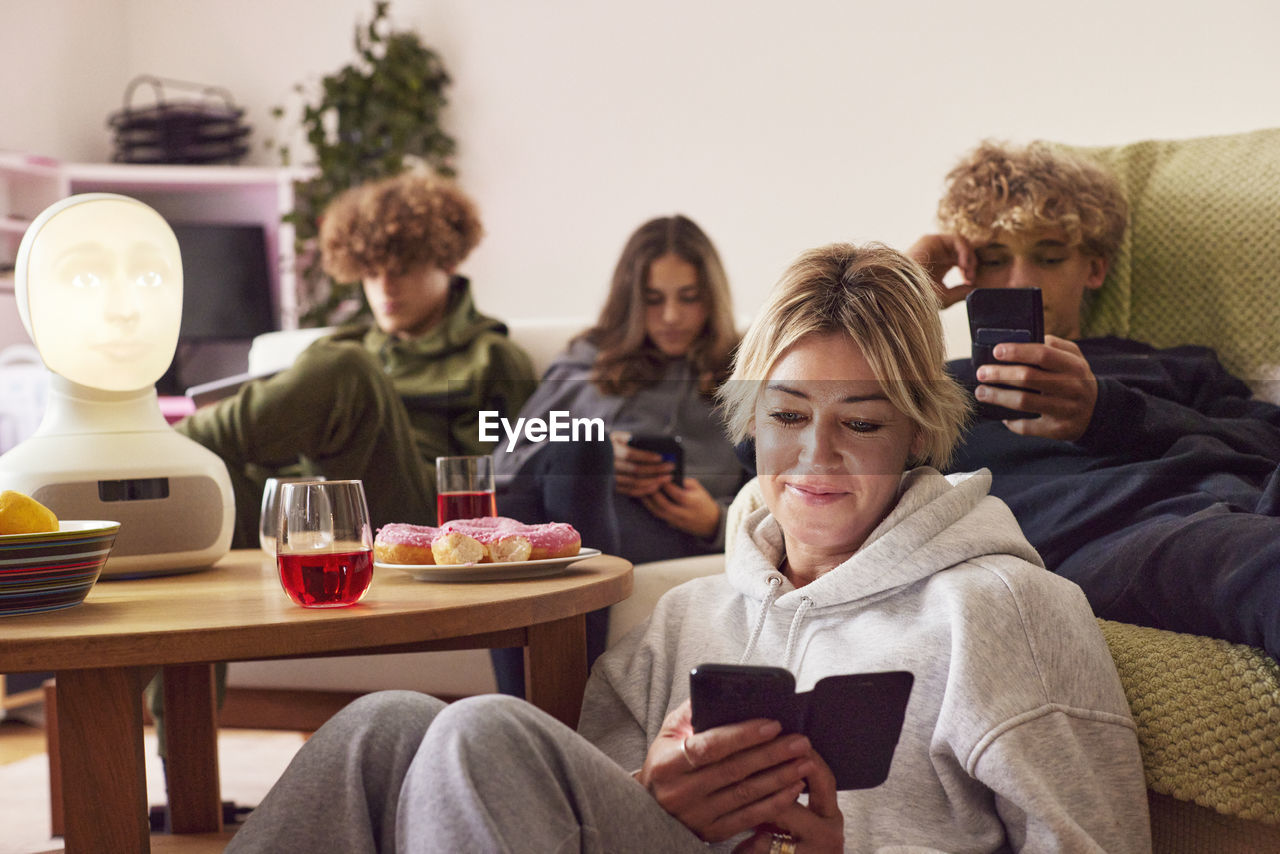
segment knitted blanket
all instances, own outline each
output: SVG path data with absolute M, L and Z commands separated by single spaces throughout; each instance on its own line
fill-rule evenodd
M 1280 825 L 1280 666 L 1260 649 L 1210 638 L 1102 620 L 1098 623 L 1109 645 L 1137 726 L 1148 789 L 1242 818 Z
M 1215 348 L 1226 368 L 1249 384 L 1257 396 L 1280 403 L 1280 236 L 1276 233 L 1280 211 L 1280 128 L 1247 133 L 1169 141 L 1149 140 L 1108 148 L 1067 148 L 1097 159 L 1118 174 L 1130 202 L 1129 229 L 1104 283 L 1088 302 L 1083 331 L 1086 336 L 1117 335 L 1141 340 L 1159 347 L 1194 343 Z

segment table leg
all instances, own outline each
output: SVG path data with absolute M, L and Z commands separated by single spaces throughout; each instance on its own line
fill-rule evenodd
M 66 670 L 56 673 L 57 712 L 64 812 L 65 851 L 69 854 L 97 854 L 104 851 L 146 854 L 150 849 L 141 706 L 142 678 L 138 668 L 125 667 L 89 670 Z
M 166 665 L 163 670 L 167 789 L 172 833 L 217 832 L 223 830 L 217 746 L 216 695 L 213 664 Z
M 60 747 L 58 737 L 57 696 L 55 679 L 48 679 L 43 683 L 45 724 L 46 751 L 49 770 L 50 794 L 50 837 L 64 837 L 61 770 Z
M 528 630 L 528 643 L 525 650 L 526 699 L 572 728 L 576 728 L 587 678 L 585 614 L 531 626 Z

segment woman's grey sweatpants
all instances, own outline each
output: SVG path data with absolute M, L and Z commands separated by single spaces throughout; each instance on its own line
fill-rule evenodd
M 260 852 L 275 854 L 465 852 L 686 852 L 705 854 L 707 847 L 669 814 L 622 768 L 569 728 L 522 700 L 500 695 L 478 696 L 447 705 L 423 694 L 390 690 L 360 698 L 337 714 L 308 740 L 278 782 L 230 842 L 227 853 Z

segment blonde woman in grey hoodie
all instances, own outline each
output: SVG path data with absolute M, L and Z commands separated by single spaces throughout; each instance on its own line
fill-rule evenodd
M 1045 571 L 1004 504 L 987 494 L 986 472 L 944 478 L 932 466 L 945 463 L 968 411 L 962 391 L 943 373 L 942 336 L 929 279 L 914 262 L 887 247 L 836 245 L 808 252 L 789 268 L 743 341 L 724 399 L 733 438 L 755 435 L 762 507 L 745 518 L 724 573 L 688 582 L 665 595 L 650 618 L 600 658 L 589 682 L 578 734 L 509 696 L 472 698 L 448 706 L 420 695 L 393 692 L 359 700 L 320 730 L 234 840 L 228 851 L 482 851 L 703 852 L 707 849 L 775 854 L 847 851 L 948 852 L 1050 851 L 1149 852 L 1145 787 L 1133 723 L 1105 643 L 1078 587 Z M 915 680 L 887 780 L 875 788 L 837 791 L 833 774 L 805 737 L 781 732 L 777 721 L 755 720 L 694 732 L 690 720 L 688 671 L 705 662 L 764 664 L 789 669 L 803 691 L 830 674 L 909 670 Z M 847 720 L 848 739 L 859 738 L 859 720 Z

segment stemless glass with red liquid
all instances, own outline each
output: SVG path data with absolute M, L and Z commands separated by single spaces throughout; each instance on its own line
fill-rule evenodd
M 497 516 L 494 480 L 491 456 L 452 456 L 437 458 L 437 505 L 438 525 L 453 520 Z
M 282 587 L 292 600 L 303 607 L 342 607 L 357 603 L 368 590 L 373 576 L 372 533 L 363 486 L 359 480 L 286 482 L 281 484 L 277 530 L 276 557 Z

